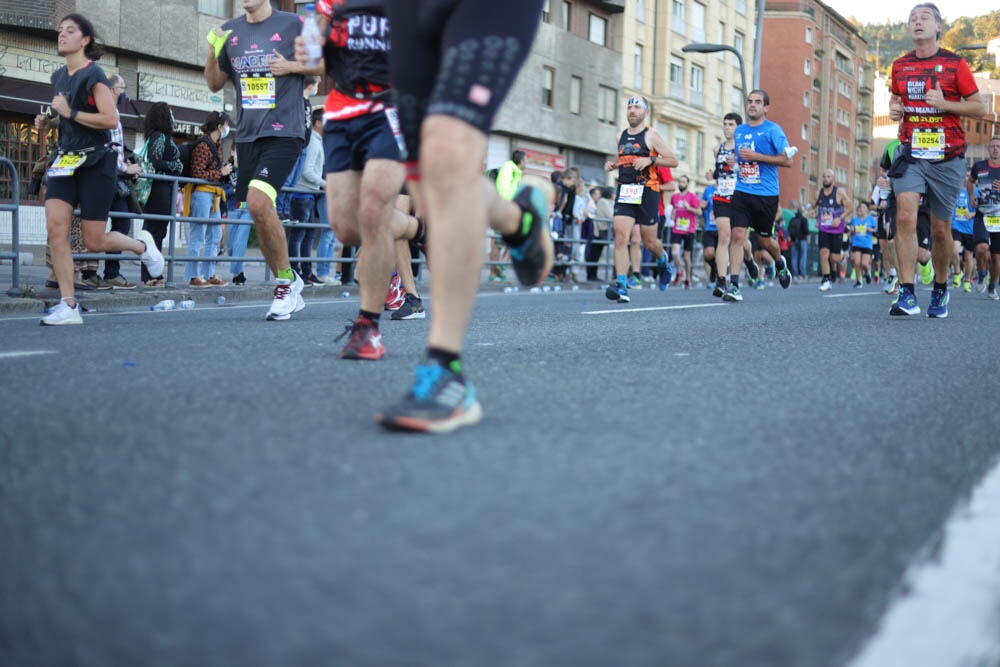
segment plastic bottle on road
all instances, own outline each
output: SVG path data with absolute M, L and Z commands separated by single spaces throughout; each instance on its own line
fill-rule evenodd
M 155 311 L 162 311 L 173 310 L 176 308 L 176 304 L 174 300 L 166 299 L 168 300 L 163 300 L 152 306 L 150 306 L 150 310 Z
M 301 30 L 301 34 L 307 53 L 308 58 L 307 63 L 310 68 L 316 67 L 322 61 L 323 55 L 320 32 L 315 10 L 316 8 L 314 3 L 305 4 L 305 9 L 304 22 Z
M 196 308 L 196 302 L 191 299 L 182 301 L 179 305 L 180 309 L 186 310 L 190 310 Z

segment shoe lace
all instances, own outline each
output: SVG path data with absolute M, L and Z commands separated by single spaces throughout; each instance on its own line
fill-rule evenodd
M 430 396 L 435 385 L 444 373 L 444 369 L 436 364 L 427 364 L 429 365 L 417 366 L 415 370 L 416 381 L 411 391 L 412 395 L 419 400 L 427 399 Z
M 280 284 L 275 287 L 274 294 L 274 298 L 283 300 L 288 297 L 291 291 L 291 285 Z

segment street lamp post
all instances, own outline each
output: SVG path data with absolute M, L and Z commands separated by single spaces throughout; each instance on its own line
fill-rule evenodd
M 734 54 L 738 61 L 742 84 L 743 102 L 745 107 L 748 93 L 746 83 L 745 68 L 742 54 L 735 47 L 723 44 L 711 43 L 692 43 L 682 47 L 682 52 L 709 53 L 714 53 L 724 51 L 728 51 Z

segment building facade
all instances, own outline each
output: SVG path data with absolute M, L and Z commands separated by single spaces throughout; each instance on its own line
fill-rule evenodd
M 754 46 L 754 18 L 757 4 L 751 0 L 716 0 L 711 2 L 695 0 L 628 0 L 621 25 L 623 101 L 633 94 L 645 95 L 652 105 L 648 123 L 667 139 L 680 163 L 674 176 L 688 175 L 699 190 L 707 184 L 705 172 L 713 168 L 715 150 L 722 141 L 722 116 L 732 111 L 744 114 L 742 78 L 750 84 Z M 704 53 L 683 52 L 683 47 L 695 43 L 711 43 L 731 46 L 741 53 L 745 64 L 745 72 L 741 74 L 738 59 L 730 52 Z
M 791 144 L 800 149 L 791 168 L 779 170 L 782 205 L 787 207 L 794 198 L 803 204 L 815 202 L 823 171 L 833 168 L 836 180 L 855 199 L 868 199 L 874 176 L 872 156 L 873 68 L 867 63 L 867 43 L 856 28 L 842 16 L 819 0 L 768 0 L 766 4 L 760 82 L 771 98 L 769 118 L 783 127 Z
M 602 167 L 616 146 L 616 127 L 624 112 L 619 107 L 621 103 L 621 52 L 617 36 L 625 1 L 599 2 L 576 0 L 545 0 L 542 17 L 532 51 L 496 120 L 489 144 L 486 168 L 498 167 L 509 158 L 513 150 L 526 151 L 526 172 L 546 177 L 554 171 L 576 166 L 586 182 L 605 184 L 609 178 Z

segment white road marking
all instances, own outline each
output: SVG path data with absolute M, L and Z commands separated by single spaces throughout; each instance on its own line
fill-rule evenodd
M 55 354 L 58 352 L 54 350 L 35 350 L 33 351 L 0 352 L 0 359 L 4 359 L 25 357 L 51 354 Z
M 694 304 L 656 307 L 632 308 L 625 308 L 608 310 L 588 311 L 584 311 L 580 314 L 589 315 L 595 315 L 612 314 L 634 312 L 660 311 L 679 310 L 701 308 L 725 306 L 729 304 L 721 303 L 705 303 L 703 304 Z
M 902 581 L 902 590 L 907 591 L 896 598 L 884 614 L 875 635 L 871 637 L 848 667 L 879 667 L 887 665 L 932 665 L 939 667 L 1000 664 L 1000 560 L 1000 461 L 974 490 L 970 499 L 957 507 L 945 525 L 939 551 L 934 553 L 926 552 L 909 567 Z
M 878 292 L 870 291 L 868 292 L 845 293 L 839 294 L 827 294 L 823 295 L 823 298 L 845 298 L 852 297 L 875 296 L 881 295 L 888 298 L 891 295 L 886 295 L 880 291 Z

